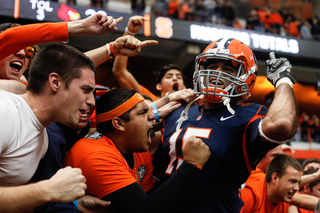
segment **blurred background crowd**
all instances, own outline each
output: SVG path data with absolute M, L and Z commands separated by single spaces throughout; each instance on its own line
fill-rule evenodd
M 319 18 L 316 14 L 314 17 L 308 17 L 296 12 L 297 6 L 282 4 L 278 6 L 274 4 L 267 4 L 261 5 L 251 8 L 244 14 L 243 8 L 238 8 L 234 1 L 226 0 L 130 0 L 120 0 L 116 1 L 108 0 L 59 0 L 59 2 L 64 2 L 70 4 L 75 4 L 122 11 L 125 12 L 131 11 L 135 13 L 151 13 L 157 16 L 163 16 L 181 20 L 196 21 L 204 23 L 210 23 L 244 29 L 255 30 L 261 32 L 268 32 L 284 36 L 292 36 L 304 39 L 309 39 L 320 40 L 320 31 Z M 58 0 L 53 0 L 57 2 Z

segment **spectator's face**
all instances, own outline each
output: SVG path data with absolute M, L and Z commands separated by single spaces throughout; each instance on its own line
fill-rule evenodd
M 185 89 L 184 80 L 183 82 L 183 77 L 180 71 L 176 69 L 172 69 L 167 71 L 161 80 L 161 84 L 157 84 L 157 90 L 158 90 L 162 93 L 173 92 Z
M 299 183 L 301 179 L 302 172 L 295 169 L 291 166 L 287 166 L 286 172 L 280 179 L 277 175 L 277 177 L 274 181 L 276 182 L 276 187 L 274 195 L 277 199 L 279 201 L 283 201 L 289 203 L 290 203 L 294 195 L 299 189 Z
M 312 193 L 310 190 L 310 195 L 312 195 L 316 197 L 319 197 L 320 199 L 320 183 L 319 183 L 312 188 Z
M 25 53 L 24 49 L 23 49 L 13 54 L 12 54 L 8 56 L 0 61 L 0 79 L 17 80 L 21 79 L 20 78 L 26 70 L 28 66 L 29 62 L 29 58 L 27 58 Z
M 153 112 L 149 111 L 149 107 L 145 101 L 142 101 L 137 104 L 135 108 L 130 111 L 130 121 L 124 123 L 125 135 L 126 135 L 128 139 L 128 143 L 126 147 L 127 148 L 127 152 L 144 152 L 148 150 L 149 150 L 149 146 L 151 142 L 151 137 L 150 135 L 151 127 L 155 118 L 155 116 Z
M 55 115 L 57 121 L 66 125 L 70 127 L 83 127 L 87 124 L 89 117 L 92 112 L 95 102 L 94 96 L 93 92 L 95 87 L 95 74 L 91 69 L 87 68 L 82 68 L 82 74 L 81 78 L 77 78 L 72 80 L 67 89 L 64 83 L 61 87 L 57 92 L 57 104 L 56 102 L 57 111 Z
M 312 163 L 308 163 L 304 168 L 304 171 L 306 171 L 310 169 L 320 169 L 320 164 L 316 162 L 310 162 Z

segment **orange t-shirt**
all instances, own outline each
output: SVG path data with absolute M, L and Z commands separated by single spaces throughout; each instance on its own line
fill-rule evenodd
M 258 10 L 257 13 L 259 16 L 261 22 L 265 25 L 267 20 L 266 21 L 268 14 L 269 16 L 269 12 L 268 12 L 264 10 Z
M 285 202 L 279 202 L 275 207 L 269 200 L 267 194 L 267 186 L 265 180 L 265 174 L 262 170 L 258 169 L 251 173 L 248 179 L 245 184 L 245 186 L 240 192 L 241 199 L 243 200 L 245 204 L 244 205 L 241 210 L 241 213 L 283 213 L 288 211 L 288 208 L 290 204 Z
M 25 25 L 16 27 L 10 28 L 0 33 L 0 60 L 1 60 L 9 55 L 13 54 L 26 47 L 32 45 L 49 42 L 58 41 L 68 41 L 68 27 L 67 22 L 59 22 L 57 23 L 46 23 Z M 25 39 L 21 39 L 22 35 Z
M 282 24 L 284 23 L 283 19 L 281 15 L 277 13 L 272 13 L 271 15 L 270 13 L 268 20 L 270 24 L 274 24 L 274 23 L 278 24 Z
M 141 92 L 142 93 L 148 95 L 153 99 L 153 101 L 159 100 L 159 98 L 152 93 L 147 89 L 141 85 L 140 84 Z
M 289 26 L 289 35 L 298 37 L 300 36 L 300 32 L 299 31 L 297 22 L 294 21 L 290 23 Z
M 301 213 L 314 213 L 314 211 L 312 211 L 304 209 L 298 208 L 298 212 Z
M 66 155 L 64 162 L 64 165 L 82 169 L 82 174 L 86 177 L 87 193 L 94 195 L 100 199 L 109 194 L 136 182 L 140 184 L 140 185 L 146 192 L 152 189 L 155 181 L 152 174 L 153 172 L 153 167 L 149 151 L 141 153 L 134 153 L 134 158 L 136 166 L 132 169 L 128 166 L 126 161 L 122 156 L 112 141 L 107 137 L 97 132 L 90 135 L 90 138 L 84 138 L 79 140 Z

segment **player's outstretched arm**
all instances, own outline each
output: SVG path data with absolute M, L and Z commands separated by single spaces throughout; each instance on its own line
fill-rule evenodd
M 21 186 L 9 187 L 0 187 L 0 212 L 25 212 L 31 210 L 36 207 L 44 203 L 49 202 L 58 202 L 67 203 L 77 199 L 84 196 L 86 188 L 85 178 L 82 174 L 81 170 L 77 168 L 66 167 L 66 168 L 58 170 L 58 172 L 48 180 L 44 180 L 36 183 Z
M 275 90 L 274 99 L 270 107 L 266 116 L 260 124 L 259 132 L 263 139 L 270 142 L 279 143 L 284 143 L 291 139 L 295 135 L 298 124 L 297 104 L 295 98 L 292 87 L 293 83 L 296 83 L 296 80 L 291 73 L 292 66 L 289 61 L 285 58 L 275 58 L 274 52 L 270 52 L 270 60 L 267 60 L 266 65 L 266 72 L 268 80 L 275 86 Z
M 140 85 L 135 78 L 127 69 L 128 56 L 119 55 L 119 56 L 115 58 L 112 70 L 118 82 L 122 88 L 134 89 L 135 90 L 141 94 L 141 90 Z M 134 36 L 143 26 L 144 21 L 148 21 L 148 19 L 147 19 L 142 16 L 131 16 L 129 20 L 126 29 L 124 33 L 125 36 L 128 35 Z
M 85 53 L 94 63 L 96 67 L 103 63 L 111 58 L 119 56 L 134 56 L 140 52 L 142 48 L 151 45 L 156 45 L 158 42 L 154 40 L 149 40 L 141 41 L 136 38 L 132 36 L 123 36 L 125 37 L 120 37 L 118 38 L 114 41 L 95 49 L 89 51 Z
M 116 24 L 118 24 L 123 18 L 114 19 L 114 18 L 101 13 L 97 13 L 85 19 L 74 21 L 66 22 L 29 24 L 17 27 L 11 28 L 0 33 L 0 40 L 2 41 L 0 44 L 1 51 L 0 56 L 0 60 L 11 54 L 12 54 L 28 46 L 38 44 L 49 42 L 58 41 L 68 41 L 68 36 L 83 35 L 100 35 L 108 32 L 113 30 L 117 30 Z
M 106 14 L 97 12 L 99 13 L 94 14 L 88 17 L 88 18 L 75 21 L 72 21 L 68 22 L 68 30 L 69 36 L 72 35 L 101 35 L 111 31 L 119 29 L 115 26 L 124 19 L 122 17 L 115 19 L 111 16 L 107 16 Z

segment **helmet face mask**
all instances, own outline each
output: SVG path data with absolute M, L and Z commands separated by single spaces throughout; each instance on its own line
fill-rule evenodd
M 251 49 L 246 45 L 236 39 L 224 38 L 225 39 L 220 39 L 210 44 L 204 51 L 196 57 L 195 69 L 193 79 L 194 89 L 194 93 L 199 95 L 203 94 L 204 98 L 207 102 L 216 103 L 222 102 L 227 98 L 235 98 L 239 102 L 246 100 L 250 97 L 255 81 L 257 73 L 257 65 L 255 57 Z M 225 68 L 217 70 L 217 64 L 221 64 L 222 63 L 227 67 L 232 67 L 232 71 L 228 71 L 229 68 Z

